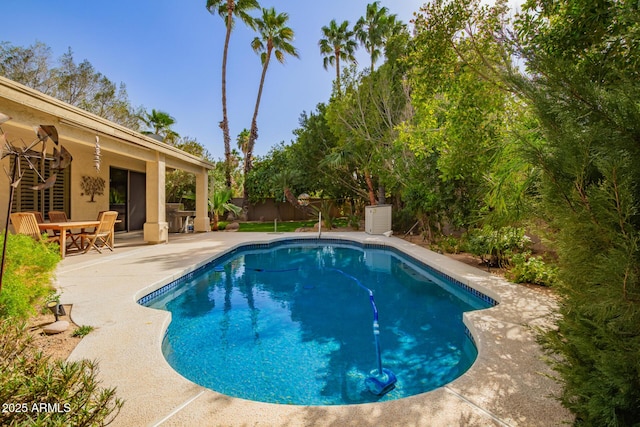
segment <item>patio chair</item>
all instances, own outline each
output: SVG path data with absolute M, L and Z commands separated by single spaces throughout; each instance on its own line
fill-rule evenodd
M 95 227 L 87 227 L 81 229 L 81 233 L 89 234 L 93 234 Z M 99 211 L 96 219 L 99 221 L 100 221 L 102 214 L 107 211 Z
M 81 233 L 74 233 L 69 230 L 66 236 L 68 240 L 68 247 L 75 246 L 79 250 L 83 250 L 82 243 L 82 238 Z M 52 222 L 68 222 L 68 219 L 64 211 L 49 211 L 48 214 L 49 220 Z
M 38 226 L 36 215 L 32 212 L 19 212 L 17 213 L 12 213 L 10 217 L 16 234 L 21 234 L 28 235 L 38 241 L 45 241 Z M 59 242 L 59 236 L 46 237 L 48 242 L 56 241 Z
M 118 215 L 118 212 L 114 211 L 105 211 L 100 214 L 99 219 L 100 223 L 93 232 L 86 232 L 81 234 L 83 244 L 85 239 L 89 241 L 84 250 L 84 253 L 88 252 L 91 248 L 95 248 L 100 253 L 102 253 L 99 246 L 95 243 L 100 243 L 102 247 L 106 247 L 113 252 L 112 244 L 113 240 L 112 236 L 114 225 Z
M 23 213 L 33 213 L 35 216 L 38 224 L 44 223 L 45 222 L 42 214 L 40 211 L 26 211 Z
M 43 215 L 40 211 L 23 211 L 23 213 L 33 213 L 35 216 L 38 224 L 44 223 L 45 221 Z M 58 233 L 55 232 L 55 230 L 46 230 L 46 233 L 50 236 L 56 236 Z

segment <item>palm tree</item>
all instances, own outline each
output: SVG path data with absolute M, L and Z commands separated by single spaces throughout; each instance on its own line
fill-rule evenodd
M 163 111 L 152 109 L 151 113 L 147 112 L 139 116 L 138 116 L 150 130 L 141 132 L 144 134 L 149 135 L 159 135 L 165 143 L 173 144 L 180 135 L 174 131 L 170 127 L 177 122 L 171 115 Z
M 340 90 L 340 60 L 347 61 L 356 62 L 354 54 L 357 44 L 354 39 L 355 33 L 348 28 L 349 22 L 345 20 L 339 27 L 334 18 L 328 26 L 322 27 L 323 38 L 319 41 L 320 52 L 324 56 L 323 65 L 326 70 L 329 65 L 335 65 L 336 71 L 336 84 L 339 92 Z
M 231 142 L 228 119 L 227 108 L 226 85 L 226 69 L 229 43 L 231 33 L 234 23 L 234 15 L 253 29 L 253 18 L 247 12 L 252 9 L 258 9 L 259 7 L 257 0 L 207 0 L 206 7 L 208 11 L 212 14 L 217 12 L 225 21 L 226 29 L 226 35 L 223 53 L 222 68 L 222 99 L 223 119 L 219 125 L 223 132 L 223 136 L 225 152 L 225 179 L 227 188 L 231 188 L 232 183 L 231 174 Z
M 244 156 L 246 156 L 247 152 L 248 145 L 250 132 L 249 131 L 249 130 L 245 128 L 240 133 L 237 137 L 237 145 L 239 149 L 240 149 Z
M 299 58 L 298 50 L 291 44 L 294 38 L 294 33 L 292 29 L 286 25 L 289 18 L 288 14 L 284 13 L 277 13 L 273 7 L 268 9 L 263 8 L 261 17 L 255 19 L 255 27 L 259 34 L 251 43 L 253 50 L 260 55 L 262 66 L 262 71 L 260 83 L 249 135 L 244 162 L 245 183 L 252 166 L 251 160 L 254 146 L 258 136 L 257 118 L 266 74 L 272 53 L 273 53 L 280 64 L 285 62 L 285 53 Z M 247 187 L 245 184 L 244 189 L 244 200 L 245 206 L 248 202 L 248 194 Z
M 396 15 L 388 15 L 388 8 L 385 7 L 379 8 L 379 0 L 367 5 L 366 11 L 366 15 L 358 20 L 354 28 L 357 38 L 361 43 L 369 54 L 371 59 L 371 72 L 373 72 L 375 63 L 381 54 L 381 49 L 388 36 L 390 31 L 394 31 L 396 24 Z
M 214 192 L 209 201 L 211 212 L 213 215 L 212 230 L 217 231 L 219 227 L 219 219 L 227 211 L 233 212 L 235 215 L 239 215 L 242 209 L 229 201 L 232 199 L 232 192 L 229 188 L 224 190 L 214 191 Z
M 382 49 L 390 37 L 394 35 L 400 34 L 404 27 L 395 14 L 389 15 L 386 7 L 379 8 L 379 0 L 367 5 L 365 16 L 360 18 L 357 22 L 354 28 L 356 36 L 370 56 L 371 60 L 371 64 L 370 73 L 373 74 L 375 63 L 382 53 Z M 385 191 L 382 185 L 379 189 L 381 203 L 385 203 L 384 196 Z M 375 201 L 371 192 L 371 185 L 370 176 L 367 182 L 370 193 L 370 200 Z

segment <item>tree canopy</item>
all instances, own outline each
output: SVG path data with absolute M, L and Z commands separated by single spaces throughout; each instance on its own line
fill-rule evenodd
M 637 2 L 623 1 L 583 2 L 529 1 L 516 23 L 515 49 L 526 65 L 526 73 L 508 73 L 506 80 L 517 94 L 530 105 L 539 123 L 539 137 L 528 144 L 527 154 L 542 170 L 541 193 L 543 207 L 556 231 L 558 260 L 564 302 L 558 331 L 546 337 L 547 346 L 562 358 L 556 366 L 566 384 L 562 402 L 576 414 L 580 423 L 586 425 L 634 425 L 640 418 L 640 255 L 640 223 L 638 213 L 640 206 L 640 110 L 638 102 L 640 91 L 640 33 L 638 29 L 640 14 Z
M 266 74 L 272 54 L 282 63 L 287 55 L 298 56 L 287 14 L 268 9 L 251 21 L 260 34 L 251 45 L 261 58 L 262 74 L 250 129 L 237 136 L 240 153 L 228 150 L 226 179 L 217 170 L 215 180 L 244 186 L 247 200 L 254 203 L 271 196 L 284 202 L 303 192 L 351 205 L 352 211 L 388 198 L 394 206 L 394 226 L 403 231 L 416 227 L 430 243 L 439 244 L 453 234 L 471 240 L 483 233 L 495 240 L 506 232 L 516 237 L 533 232 L 545 234 L 546 261 L 553 264 L 555 288 L 561 298 L 557 328 L 540 338 L 564 386 L 561 400 L 576 416 L 576 425 L 633 426 L 640 418 L 640 148 L 640 11 L 636 0 L 528 0 L 514 18 L 503 0 L 489 6 L 478 0 L 432 0 L 415 13 L 413 33 L 378 1 L 369 4 L 351 32 L 348 22 L 334 19 L 323 29 L 320 45 L 325 67 L 336 65 L 334 91 L 311 112 L 303 112 L 292 141 L 274 146 L 267 155 L 253 159 L 253 149 L 258 135 L 257 118 Z M 76 65 L 69 50 L 53 68 L 49 48 L 38 43 L 26 49 L 0 44 L 0 71 L 6 76 L 78 105 L 113 116 L 122 124 L 137 114 L 127 100 L 123 84 L 119 90 L 86 61 Z M 360 70 L 354 60 L 354 35 L 369 56 L 370 65 Z M 228 18 L 234 11 L 232 1 L 209 2 L 207 8 Z M 191 184 L 176 180 L 171 197 L 180 197 Z M 185 139 L 178 141 L 190 150 L 198 147 Z M 520 252 L 510 259 L 526 259 L 528 255 Z M 484 247 L 487 254 L 496 247 Z
M 326 70 L 330 65 L 335 66 L 336 72 L 336 86 L 340 89 L 340 65 L 341 61 L 346 63 L 350 62 L 355 63 L 356 61 L 354 54 L 357 46 L 355 39 L 355 32 L 349 29 L 349 22 L 345 20 L 339 26 L 334 18 L 329 24 L 329 26 L 323 26 L 322 31 L 323 37 L 319 42 L 320 51 L 323 56 L 323 65 Z
M 393 202 L 397 225 L 419 223 L 428 240 L 437 241 L 447 228 L 471 235 L 474 229 L 500 231 L 522 227 L 544 233 L 558 274 L 556 288 L 563 298 L 557 328 L 542 339 L 565 386 L 561 402 L 575 413 L 577 425 L 634 425 L 640 417 L 640 234 L 640 107 L 640 54 L 639 9 L 634 1 L 528 1 L 513 20 L 504 1 L 489 7 L 475 0 L 435 1 L 425 4 L 415 16 L 413 35 L 398 33 L 383 41 L 370 30 L 376 18 L 389 13 L 374 2 L 355 28 L 373 63 L 364 74 L 351 65 L 340 72 L 340 90 L 311 114 L 304 114 L 291 144 L 279 146 L 256 164 L 255 175 L 269 170 L 269 176 L 287 176 L 288 186 L 347 200 L 376 203 L 375 187 L 383 186 Z M 284 184 L 274 180 L 269 185 L 271 195 Z M 385 60 L 376 70 L 373 66 L 381 53 L 384 48 Z
M 71 48 L 54 62 L 50 47 L 41 42 L 37 42 L 27 47 L 14 46 L 8 42 L 1 42 L 0 47 L 0 74 L 10 79 L 23 84 L 51 96 L 134 130 L 140 130 L 139 114 L 143 111 L 142 107 L 133 107 L 128 98 L 125 84 L 121 82 L 118 86 L 95 69 L 89 61 L 75 62 Z

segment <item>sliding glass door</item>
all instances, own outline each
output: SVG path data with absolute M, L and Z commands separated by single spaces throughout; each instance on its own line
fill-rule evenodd
M 109 199 L 110 205 L 109 209 L 119 212 L 118 218 L 122 222 L 116 225 L 116 231 L 128 231 L 141 230 L 146 220 L 146 176 L 144 173 L 112 167 L 110 169 L 110 188 Z

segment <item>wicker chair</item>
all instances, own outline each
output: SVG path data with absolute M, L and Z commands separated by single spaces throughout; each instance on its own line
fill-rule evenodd
M 66 236 L 68 240 L 67 247 L 75 246 L 79 250 L 83 250 L 82 243 L 82 237 L 81 233 L 74 233 L 69 230 Z M 64 211 L 49 211 L 48 214 L 49 220 L 52 222 L 68 222 L 68 219 Z
M 95 248 L 100 253 L 102 253 L 99 246 L 95 244 L 98 242 L 102 244 L 102 246 L 107 248 L 112 251 L 113 251 L 112 245 L 113 239 L 112 235 L 115 222 L 119 213 L 115 211 L 104 211 L 99 216 L 100 223 L 93 232 L 89 233 L 86 232 L 81 234 L 83 244 L 85 240 L 89 241 L 84 250 L 86 254 L 91 248 Z
M 42 234 L 38 226 L 38 223 L 35 214 L 31 212 L 20 212 L 16 213 L 12 213 L 10 217 L 16 234 L 21 234 L 28 235 L 39 241 L 44 241 Z M 48 242 L 57 241 L 59 244 L 59 236 L 52 236 L 47 238 Z

